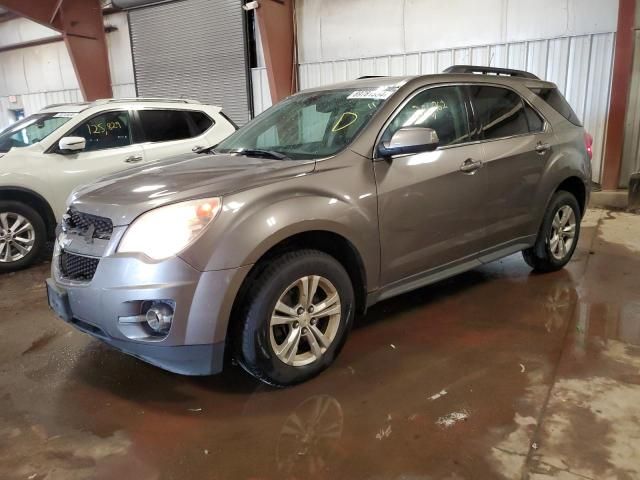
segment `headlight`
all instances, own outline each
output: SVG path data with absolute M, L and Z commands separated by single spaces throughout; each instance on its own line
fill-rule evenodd
M 199 237 L 208 225 L 216 216 L 220 210 L 222 202 L 220 198 L 211 198 L 179 203 L 157 208 L 141 215 L 128 228 L 118 248 L 118 252 L 122 253 L 127 252 L 142 253 L 155 260 L 161 260 L 178 254 Z

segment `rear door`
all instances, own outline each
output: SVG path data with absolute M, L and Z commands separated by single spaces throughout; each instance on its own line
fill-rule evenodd
M 440 146 L 434 151 L 375 160 L 374 167 L 378 189 L 380 234 L 382 257 L 382 282 L 387 285 L 414 275 L 433 270 L 474 254 L 478 251 L 484 236 L 484 207 L 487 191 L 485 170 L 482 166 L 482 148 L 470 131 L 469 124 L 470 111 L 465 88 L 456 86 L 442 86 L 423 89 L 412 95 L 393 117 L 385 128 L 381 141 L 388 141 L 400 127 L 419 126 L 433 128 L 439 136 Z
M 213 125 L 213 119 L 202 112 L 176 109 L 145 108 L 136 110 L 139 128 L 136 132 L 136 139 L 142 144 L 147 160 L 152 161 L 192 152 L 194 148 L 211 146 L 202 134 Z
M 550 128 L 539 113 L 515 91 L 504 87 L 477 84 L 470 86 L 471 97 L 484 151 L 485 167 L 489 187 L 485 210 L 487 224 L 485 248 L 506 247 L 514 243 L 526 242 L 526 236 L 535 234 L 538 226 L 534 224 L 534 210 L 531 203 L 536 196 L 536 192 L 547 161 L 551 153 L 553 135 Z

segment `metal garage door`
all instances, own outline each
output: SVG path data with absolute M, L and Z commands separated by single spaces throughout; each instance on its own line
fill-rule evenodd
M 244 15 L 240 0 L 185 0 L 136 9 L 129 12 L 130 29 L 137 91 L 138 96 L 151 97 L 183 97 L 223 106 L 225 113 L 241 126 L 250 119 L 250 107 L 248 98 L 248 74 L 245 47 Z

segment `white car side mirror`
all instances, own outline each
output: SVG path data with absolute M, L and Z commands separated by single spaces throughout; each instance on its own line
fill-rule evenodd
M 59 150 L 63 153 L 68 153 L 80 151 L 84 150 L 86 146 L 86 142 L 85 138 L 81 137 L 70 136 L 61 138 L 59 142 Z

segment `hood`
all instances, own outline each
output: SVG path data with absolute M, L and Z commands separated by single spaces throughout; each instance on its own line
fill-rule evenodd
M 0 152 L 0 157 L 4 159 L 2 163 L 0 163 L 0 172 L 4 171 L 15 170 L 19 172 L 24 171 L 25 167 L 38 164 L 42 162 L 42 154 L 45 152 L 43 147 L 39 142 L 28 146 L 20 147 L 12 147 L 8 152 Z
M 313 171 L 315 165 L 314 161 L 276 160 L 252 157 L 235 154 L 190 154 L 140 166 L 101 179 L 74 192 L 69 202 L 83 212 L 111 218 L 115 225 L 128 225 L 140 214 L 162 205 L 199 198 L 221 196 Z

